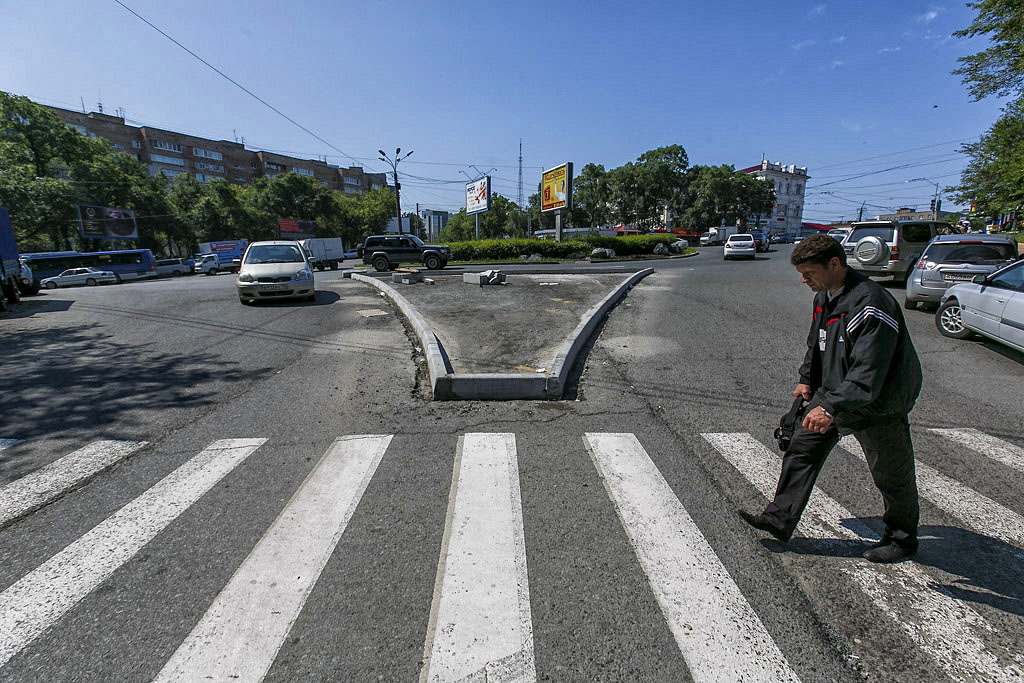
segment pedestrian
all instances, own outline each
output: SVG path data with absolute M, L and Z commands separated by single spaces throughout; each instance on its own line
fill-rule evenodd
M 740 511 L 741 517 L 752 526 L 787 542 L 796 528 L 826 458 L 842 435 L 853 434 L 864 450 L 873 480 L 883 496 L 885 528 L 881 540 L 862 555 L 871 562 L 896 563 L 915 553 L 918 543 L 919 502 L 908 417 L 922 386 L 921 368 L 900 308 L 893 296 L 878 284 L 848 268 L 843 246 L 830 236 L 818 234 L 805 239 L 792 251 L 791 262 L 815 294 L 813 318 L 807 341 L 808 347 L 793 396 L 809 401 L 801 424 L 797 426 L 783 460 L 775 497 L 759 516 Z

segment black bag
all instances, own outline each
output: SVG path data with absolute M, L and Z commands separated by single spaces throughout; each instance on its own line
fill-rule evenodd
M 775 430 L 774 435 L 778 443 L 780 450 L 784 452 L 788 450 L 792 437 L 797 425 L 802 422 L 804 414 L 807 404 L 803 397 L 797 397 L 794 402 L 789 412 L 782 417 L 780 421 L 780 426 Z

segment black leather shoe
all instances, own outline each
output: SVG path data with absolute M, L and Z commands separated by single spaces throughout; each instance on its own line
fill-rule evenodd
M 908 558 L 916 552 L 916 548 L 909 548 L 893 543 L 887 545 L 870 549 L 863 553 L 863 557 L 871 562 L 880 563 L 895 563 L 900 562 Z
M 763 515 L 754 515 L 741 510 L 738 513 L 744 521 L 754 528 L 764 531 L 770 534 L 780 541 L 785 543 L 790 540 L 791 534 L 776 526 Z

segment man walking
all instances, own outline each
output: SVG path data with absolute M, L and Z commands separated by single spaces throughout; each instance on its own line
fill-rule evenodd
M 822 466 L 842 434 L 853 434 L 864 450 L 872 477 L 883 497 L 885 530 L 881 541 L 863 554 L 868 561 L 888 563 L 901 561 L 916 551 L 919 510 L 913 450 L 907 417 L 922 387 L 921 367 L 897 301 L 878 284 L 848 268 L 843 247 L 838 241 L 825 235 L 814 235 L 802 241 L 793 251 L 790 260 L 816 295 L 807 351 L 793 395 L 809 401 L 802 424 L 797 427 L 783 461 L 775 498 L 759 516 L 740 511 L 744 521 L 786 543 L 796 528 Z

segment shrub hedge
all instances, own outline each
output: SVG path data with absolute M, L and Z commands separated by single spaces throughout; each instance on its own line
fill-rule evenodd
M 563 259 L 575 254 L 587 259 L 593 249 L 599 247 L 612 249 L 619 256 L 651 254 L 658 243 L 671 244 L 680 238 L 674 234 L 652 234 L 621 237 L 603 236 L 592 236 L 558 242 L 542 239 L 514 239 L 469 241 L 448 243 L 452 250 L 452 259 L 459 261 L 484 260 L 516 260 L 521 255 L 539 254 L 544 258 L 554 258 Z

